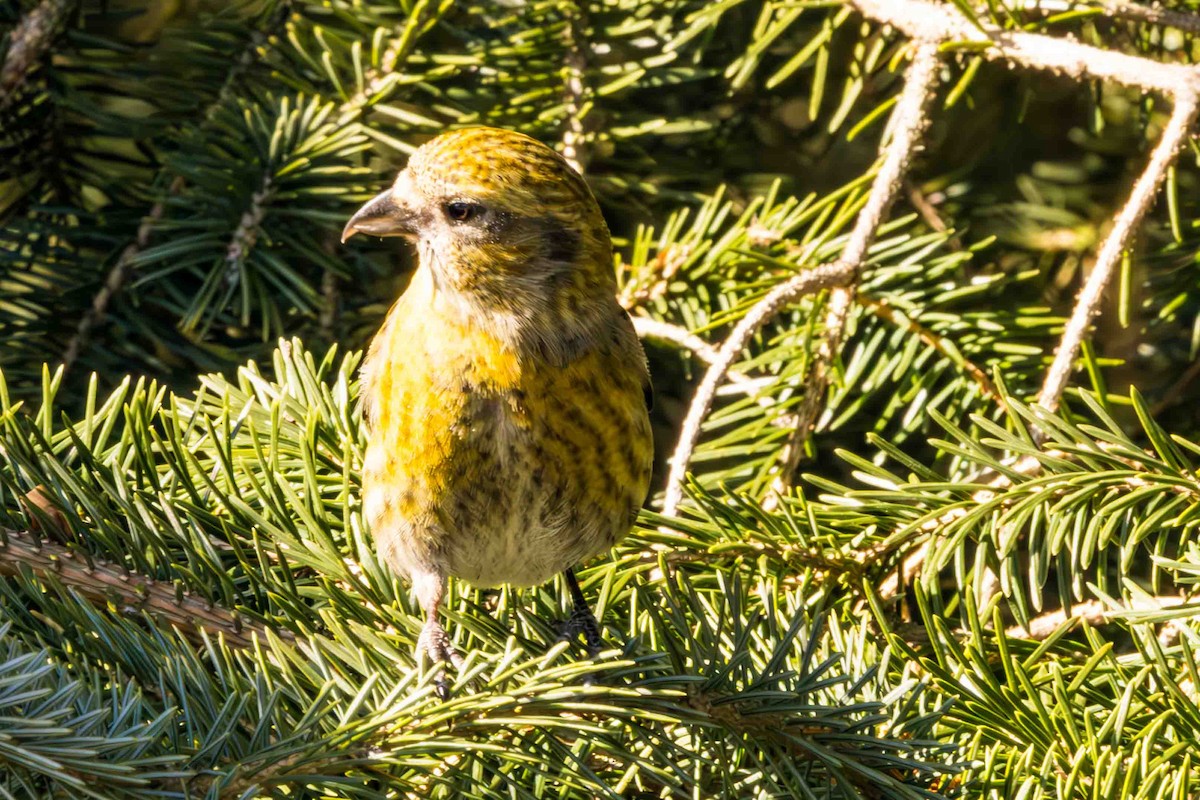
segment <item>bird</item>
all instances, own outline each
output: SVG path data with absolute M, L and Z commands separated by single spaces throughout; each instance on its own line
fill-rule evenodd
M 416 656 L 461 670 L 463 661 L 438 617 L 450 576 L 478 587 L 539 585 L 562 573 L 571 595 L 572 613 L 562 628 L 565 638 L 583 638 L 592 659 L 602 650 L 601 632 L 576 579 L 574 566 L 610 549 L 631 530 L 649 489 L 654 454 L 649 413 L 652 397 L 647 361 L 628 314 L 617 301 L 611 237 L 599 204 L 583 178 L 551 147 L 521 132 L 474 126 L 439 134 L 414 151 L 390 188 L 364 204 L 344 226 L 342 242 L 357 234 L 403 238 L 416 247 L 417 269 L 370 344 L 360 372 L 360 398 L 367 439 L 362 468 L 362 511 L 380 557 L 411 586 L 424 615 Z M 439 669 L 435 691 L 444 698 L 450 692 L 444 669 Z

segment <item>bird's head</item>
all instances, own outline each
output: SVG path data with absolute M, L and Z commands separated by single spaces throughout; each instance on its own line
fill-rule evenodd
M 562 157 L 541 142 L 520 133 L 495 128 L 479 127 L 443 133 L 415 151 L 391 188 L 369 201 L 349 220 L 343 232 L 343 241 L 356 233 L 404 237 L 417 245 L 422 266 L 431 270 L 437 286 L 501 302 L 550 301 L 559 292 L 607 292 L 611 299 L 613 288 L 610 235 L 597 203 L 583 179 Z

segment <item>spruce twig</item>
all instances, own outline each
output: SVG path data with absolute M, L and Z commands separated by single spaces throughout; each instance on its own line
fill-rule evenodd
M 772 488 L 779 495 L 788 483 L 827 389 L 829 367 L 840 346 L 845 319 L 853 292 L 849 285 L 861 269 L 878 227 L 882 224 L 899 191 L 928 120 L 924 110 L 937 82 L 938 50 L 935 41 L 919 43 L 913 62 L 906 72 L 905 85 L 892 116 L 892 136 L 882 147 L 883 159 L 866 202 L 838 262 L 798 275 L 774 289 L 744 316 L 719 351 L 722 358 L 711 366 L 694 395 L 674 454 L 664 502 L 664 514 L 674 515 L 682 498 L 683 483 L 700 431 L 700 426 L 713 401 L 718 383 L 754 333 L 771 317 L 801 295 L 824 288 L 832 289 L 826 321 L 826 335 L 807 383 L 805 403 L 798 414 L 793 436 L 783 457 L 784 466 Z
M 0 534 L 0 576 L 16 576 L 27 570 L 42 579 L 51 578 L 89 601 L 102 607 L 111 604 L 127 615 L 145 614 L 160 624 L 176 627 L 187 637 L 200 644 L 206 636 L 220 635 L 228 644 L 240 647 L 251 647 L 257 638 L 265 637 L 268 629 L 261 624 L 245 621 L 233 612 L 186 593 L 178 595 L 174 586 L 132 572 L 120 566 L 48 541 L 29 532 L 4 530 Z M 270 629 L 280 639 L 290 640 L 295 636 L 284 629 Z

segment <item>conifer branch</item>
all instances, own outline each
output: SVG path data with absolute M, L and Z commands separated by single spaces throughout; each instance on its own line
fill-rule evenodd
M 77 360 L 87 342 L 94 327 L 102 321 L 114 297 L 121 291 L 129 277 L 132 263 L 139 253 L 147 247 L 155 228 L 165 213 L 167 201 L 183 191 L 186 181 L 181 175 L 172 179 L 163 198 L 155 202 L 141 222 L 132 242 L 123 249 L 99 290 L 77 325 L 75 333 L 69 341 L 61 359 L 63 371 L 68 372 Z M 256 31 L 250 36 L 248 44 L 227 74 L 214 100 L 206 106 L 201 116 L 200 127 L 209 123 L 218 109 L 228 102 L 238 78 L 253 64 L 268 36 L 266 32 Z M 272 30 L 287 18 L 287 4 L 283 3 L 267 27 Z M 159 173 L 159 179 L 164 179 L 169 169 L 164 166 Z
M 1133 611 L 1157 611 L 1179 607 L 1186 602 L 1181 596 L 1162 596 L 1126 599 L 1123 605 L 1115 607 L 1095 599 L 1075 604 L 1068 608 L 1054 610 L 1028 620 L 1027 625 L 1015 625 L 1006 629 L 1005 634 L 1008 638 L 1039 641 L 1046 639 L 1068 622 L 1076 625 L 1081 622 L 1094 626 L 1108 623 L 1111 619 Z
M 0 112 L 12 104 L 37 63 L 65 25 L 65 19 L 75 5 L 75 0 L 44 0 L 23 16 L 11 32 L 7 51 L 0 67 Z
M 93 329 L 104 317 L 112 300 L 123 287 L 128 279 L 132 263 L 136 257 L 148 244 L 155 227 L 165 213 L 166 199 L 155 203 L 140 223 L 134 240 L 122 250 L 100 289 L 94 297 L 90 306 L 80 319 L 75 332 L 64 351 L 61 361 L 64 373 L 70 370 L 78 358 Z M 181 191 L 185 183 L 183 177 L 175 177 L 167 191 L 168 197 Z
M 962 49 L 995 60 L 1003 60 L 1018 65 L 1050 72 L 1078 80 L 1097 79 L 1170 95 L 1183 91 L 1195 91 L 1200 82 L 1200 71 L 1189 65 L 1157 62 L 1150 59 L 1106 50 L 1058 37 L 1004 29 L 982 20 L 970 20 L 952 5 L 921 0 L 849 0 L 867 18 L 889 25 L 913 39 L 943 43 L 948 50 Z
M 717 350 L 700 337 L 677 325 L 648 317 L 633 315 L 631 319 L 636 333 L 641 339 L 652 339 L 672 343 L 688 351 L 702 362 L 709 366 L 718 360 L 719 354 Z M 760 390 L 764 379 L 755 379 L 739 371 L 730 369 L 725 377 L 745 394 L 753 394 Z M 767 405 L 771 404 L 767 397 Z
M 713 363 L 694 395 L 672 461 L 664 502 L 664 515 L 674 515 L 682 498 L 683 483 L 704 419 L 710 409 L 717 387 L 726 371 L 761 325 L 794 299 L 822 288 L 832 289 L 825 337 L 806 389 L 806 401 L 797 417 L 793 437 L 785 451 L 784 468 L 773 488 L 777 494 L 783 490 L 802 450 L 827 388 L 828 369 L 838 350 L 852 292 L 849 287 L 861 268 L 874 237 L 902 187 L 903 178 L 920 143 L 920 137 L 928 122 L 924 109 L 936 85 L 939 61 L 936 43 L 924 41 L 918 45 L 913 61 L 906 73 L 904 87 L 890 121 L 891 138 L 881 145 L 883 160 L 873 182 L 870 193 L 838 261 L 794 277 L 774 289 L 744 316 L 719 350 L 719 359 Z
M 124 615 L 147 615 L 162 625 L 175 627 L 190 639 L 200 643 L 205 636 L 221 635 L 228 644 L 240 647 L 250 647 L 257 637 L 266 637 L 267 627 L 244 621 L 235 613 L 187 593 L 178 593 L 173 585 L 133 573 L 120 566 L 48 541 L 29 532 L 0 529 L 0 576 L 19 576 L 26 568 L 39 578 L 52 578 L 85 599 L 101 607 L 112 604 Z M 271 629 L 281 639 L 295 638 L 288 630 Z
M 1058 405 L 1080 345 L 1110 277 L 1134 233 L 1153 202 L 1158 187 L 1195 121 L 1200 93 L 1200 72 L 1193 66 L 1157 62 L 1049 36 L 1006 30 L 982 21 L 970 20 L 948 5 L 918 0 L 852 0 L 853 5 L 868 17 L 890 25 L 914 38 L 954 44 L 987 45 L 984 56 L 1079 79 L 1101 79 L 1167 95 L 1176 104 L 1170 122 L 1099 252 L 1096 265 L 1082 289 L 1040 393 L 1039 402 L 1051 411 Z
M 393 86 L 396 70 L 406 62 L 420 38 L 453 6 L 452 0 L 418 0 L 403 24 L 394 29 L 394 33 L 377 64 L 364 71 L 362 88 L 344 101 L 338 109 L 338 115 L 342 124 L 360 122 L 373 101 L 377 100 Z M 338 274 L 326 267 L 322 273 L 321 283 L 322 305 L 318 315 L 318 329 L 329 338 L 333 335 L 341 299 Z M 332 248 L 340 243 L 335 231 L 328 241 Z
M 453 5 L 453 0 L 417 0 L 405 21 L 394 29 L 392 36 L 380 57 L 378 65 L 373 66 L 364 71 L 362 87 L 344 101 L 339 109 L 339 117 L 342 124 L 347 124 L 357 118 L 396 84 L 396 70 L 406 62 L 422 35 L 438 22 Z
M 1154 199 L 1155 192 L 1195 120 L 1200 89 L 1200 71 L 1190 66 L 1162 63 L 1092 47 L 1056 37 L 1005 30 L 985 22 L 969 19 L 950 6 L 920 0 L 851 0 L 863 15 L 890 25 L 922 43 L 922 50 L 935 45 L 988 45 L 982 52 L 988 57 L 1083 79 L 1105 79 L 1169 95 L 1177 104 L 1169 124 L 1101 251 L 1096 269 L 1082 292 L 1041 393 L 1043 406 L 1056 407 L 1075 356 L 1112 269 Z M 748 340 L 769 317 L 763 310 L 773 313 L 814 286 L 799 275 L 775 288 L 736 326 L 697 390 L 684 422 L 667 483 L 663 513 L 674 514 L 682 497 L 682 483 L 703 424 L 722 376 Z M 798 417 L 795 439 L 785 450 L 785 466 L 774 487 L 778 493 L 811 425 L 823 392 L 811 392 L 827 382 L 827 361 L 820 354 L 833 355 L 839 345 L 846 304 L 831 301 L 826 340 L 818 354 L 809 393 Z M 883 216 L 871 218 L 872 198 L 859 217 L 840 264 L 851 269 L 850 278 L 817 287 L 845 291 Z M 908 150 L 895 148 L 899 163 L 906 166 L 926 124 L 922 106 L 918 106 Z M 885 214 L 899 189 L 900 172 L 893 187 L 881 190 L 879 206 Z M 892 119 L 902 120 L 899 103 Z M 884 167 L 872 188 L 879 187 Z
M 682 426 L 678 443 L 671 462 L 663 508 L 664 515 L 674 516 L 683 496 L 683 483 L 704 419 L 716 395 L 718 385 L 749 341 L 765 323 L 794 300 L 836 286 L 843 285 L 853 279 L 856 271 L 854 265 L 839 260 L 805 271 L 779 284 L 749 310 L 733 329 L 718 351 L 717 356 L 697 388 Z
M 1048 410 L 1056 410 L 1074 365 L 1075 359 L 1092 320 L 1098 312 L 1104 291 L 1143 219 L 1155 201 L 1158 189 L 1195 123 L 1200 99 L 1197 89 L 1188 85 L 1174 96 L 1175 105 L 1169 121 L 1152 153 L 1148 164 L 1137 180 L 1127 201 L 1118 214 L 1112 229 L 1102 244 L 1094 265 L 1078 296 L 1051 365 L 1046 374 L 1038 400 Z
M 272 189 L 271 175 L 269 173 L 264 176 L 260 189 L 252 194 L 249 208 L 243 213 L 226 249 L 226 280 L 232 284 L 239 281 L 244 263 L 257 241 Z
M 561 147 L 562 156 L 580 175 L 584 174 L 590 160 L 585 120 L 591 98 L 590 88 L 585 80 L 588 61 L 588 44 L 585 33 L 588 22 L 586 10 L 583 3 L 569 0 L 566 4 L 567 12 L 567 22 L 565 31 L 566 45 L 564 57 L 564 104 L 565 116 Z

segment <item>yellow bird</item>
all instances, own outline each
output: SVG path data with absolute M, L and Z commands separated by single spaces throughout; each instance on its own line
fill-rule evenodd
M 648 491 L 653 452 L 648 410 L 650 395 L 646 359 L 628 316 L 616 301 L 610 235 L 597 203 L 583 179 L 552 148 L 517 132 L 479 127 L 442 134 L 415 151 L 392 187 L 366 204 L 345 225 L 343 241 L 356 233 L 403 237 L 416 245 L 420 266 L 373 341 L 362 369 L 362 402 L 369 435 L 363 470 L 363 511 L 383 559 L 411 583 L 427 619 L 416 647 L 436 662 L 462 664 L 437 616 L 449 575 L 479 586 L 541 584 L 562 571 L 571 591 L 574 610 L 566 632 L 583 635 L 592 657 L 601 647 L 600 631 L 571 569 L 579 562 L 609 549 L 629 532 Z

